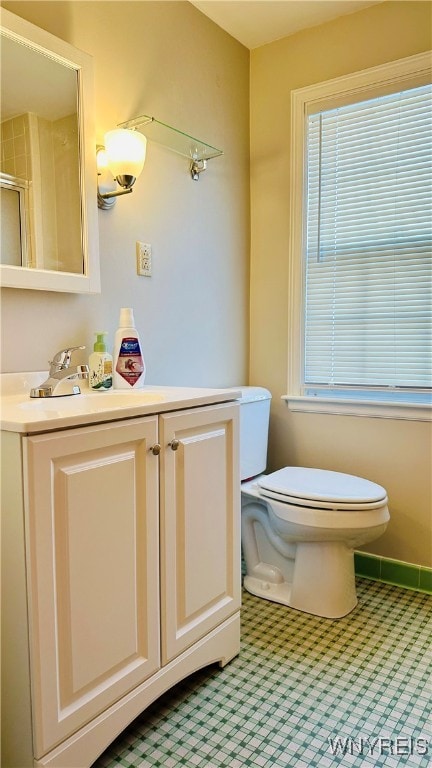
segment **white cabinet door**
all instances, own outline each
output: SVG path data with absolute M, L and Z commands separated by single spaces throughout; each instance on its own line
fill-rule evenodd
M 240 608 L 240 482 L 238 460 L 238 406 L 230 404 L 194 409 L 160 416 L 161 470 L 161 581 L 162 663 L 168 662 Z
M 27 554 L 35 757 L 41 756 L 155 672 L 160 665 L 158 554 L 158 460 L 148 448 L 157 440 L 157 420 L 155 416 L 28 437 L 24 441 L 27 470 L 26 499 Z

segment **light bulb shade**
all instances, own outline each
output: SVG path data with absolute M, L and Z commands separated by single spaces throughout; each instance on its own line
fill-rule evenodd
M 114 177 L 123 176 L 129 176 L 137 178 L 141 173 L 145 161 L 147 140 L 145 136 L 137 131 L 122 129 L 116 129 L 109 132 L 105 135 L 105 149 L 108 160 L 108 166 Z

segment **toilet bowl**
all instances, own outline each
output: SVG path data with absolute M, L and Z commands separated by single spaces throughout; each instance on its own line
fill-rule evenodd
M 268 475 L 263 474 L 263 459 L 251 463 L 246 461 L 245 454 L 255 453 L 265 440 L 267 445 L 268 416 L 265 412 L 263 390 L 243 388 L 240 412 L 240 442 L 241 464 L 247 471 L 260 465 L 260 473 L 243 481 L 241 487 L 242 545 L 246 569 L 244 587 L 252 594 L 308 613 L 328 618 L 340 618 L 351 612 L 357 604 L 354 567 L 354 549 L 374 540 L 384 533 L 390 518 L 385 488 L 357 476 L 332 471 L 301 467 L 287 467 Z M 270 396 L 268 392 L 267 403 L 268 410 Z M 253 449 L 248 450 L 252 440 Z M 242 471 L 242 478 L 248 475 Z

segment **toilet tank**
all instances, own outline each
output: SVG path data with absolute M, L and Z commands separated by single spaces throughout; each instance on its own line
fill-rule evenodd
M 240 469 L 242 481 L 255 476 L 265 471 L 267 460 L 267 454 L 269 419 L 270 412 L 271 394 L 267 389 L 259 387 L 240 387 L 242 395 L 238 401 L 240 405 Z

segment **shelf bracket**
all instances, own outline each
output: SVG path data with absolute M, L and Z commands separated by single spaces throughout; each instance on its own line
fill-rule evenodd
M 191 176 L 194 181 L 198 181 L 200 173 L 206 170 L 207 166 L 207 160 L 203 159 L 199 160 L 192 160 L 190 167 Z

